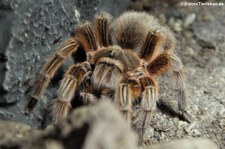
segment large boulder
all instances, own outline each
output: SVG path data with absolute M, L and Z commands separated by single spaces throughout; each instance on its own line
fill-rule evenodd
M 78 149 L 119 149 L 138 149 L 138 141 L 137 137 L 127 122 L 123 118 L 119 111 L 115 108 L 111 102 L 107 101 L 103 101 L 93 106 L 89 106 L 83 107 L 73 111 L 68 118 L 63 121 L 57 125 L 53 127 L 49 126 L 46 130 L 36 130 L 32 129 L 28 126 L 20 124 L 13 122 L 9 122 L 1 121 L 0 126 L 3 131 L 0 132 L 1 141 L 0 142 L 0 148 L 10 149 L 14 147 L 15 148 L 28 149 L 32 148 L 39 149 L 49 149 L 53 148 L 62 149 L 72 149 L 75 147 Z

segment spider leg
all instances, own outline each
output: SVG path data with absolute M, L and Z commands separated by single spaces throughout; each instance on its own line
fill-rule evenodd
M 71 100 L 72 100 L 78 84 L 79 84 L 80 81 L 84 76 L 86 74 L 91 70 L 90 64 L 88 62 L 85 62 L 81 63 L 75 64 L 71 66 L 70 67 L 65 74 L 60 84 L 60 86 L 57 92 L 57 96 L 55 100 L 54 99 L 52 114 L 53 118 L 53 122 L 56 123 L 58 122 L 67 116 L 69 111 L 70 111 L 71 105 Z
M 98 100 L 96 97 L 96 96 L 93 95 L 93 94 L 85 92 L 81 92 L 80 95 L 84 104 L 87 105 L 96 103 Z
M 140 140 L 139 138 L 140 143 L 144 143 L 143 138 L 146 128 L 148 128 L 155 113 L 156 107 L 156 103 L 158 99 L 158 85 L 156 80 L 152 78 L 148 77 L 144 77 L 140 79 L 141 85 L 144 90 L 142 93 L 140 107 L 141 105 L 141 108 L 137 115 L 137 118 L 134 124 L 135 129 L 138 131 L 139 135 Z
M 95 30 L 92 26 L 90 22 L 88 22 L 81 25 L 75 29 L 75 36 L 74 36 L 70 38 L 61 45 L 59 49 L 50 59 L 42 68 L 35 80 L 34 86 L 31 93 L 31 97 L 29 102 L 25 109 L 25 114 L 29 114 L 33 109 L 36 105 L 38 101 L 44 93 L 44 92 L 53 76 L 54 76 L 56 72 L 59 68 L 69 56 L 72 56 L 74 60 L 77 60 L 78 58 L 79 57 L 75 56 L 77 53 L 77 48 L 79 52 L 78 53 L 83 50 L 80 49 L 84 49 L 85 50 L 81 53 L 85 53 L 91 49 L 93 50 L 97 50 L 99 45 L 99 41 L 97 40 Z M 83 48 L 78 48 L 81 47 Z
M 101 13 L 95 16 L 96 24 L 96 28 L 98 35 L 100 46 L 106 47 L 109 46 L 110 39 L 109 30 L 109 24 L 110 18 L 109 14 L 108 14 L 104 12 Z
M 133 113 L 132 106 L 133 101 L 139 97 L 141 92 L 141 87 L 139 82 L 138 79 L 135 78 L 131 76 L 128 76 L 123 79 L 119 85 L 120 86 L 116 89 L 115 96 L 115 100 L 116 104 L 119 108 L 123 114 L 125 118 L 128 122 L 131 122 L 132 114 Z
M 81 44 L 85 51 L 89 51 L 90 49 L 96 51 L 99 47 L 99 40 L 98 40 L 95 28 L 94 28 L 92 23 L 88 22 L 85 23 L 76 28 L 75 33 L 75 35 L 79 38 L 77 38 L 80 44 Z
M 183 118 L 188 122 L 192 122 L 193 120 L 192 116 L 186 111 L 187 102 L 186 84 L 186 79 L 183 70 L 183 65 L 181 61 L 175 54 L 171 54 L 171 56 L 172 62 L 171 60 L 172 68 L 172 75 L 174 79 L 173 83 L 174 82 L 175 84 L 173 85 L 177 87 L 177 90 L 180 97 L 178 101 L 178 107 L 179 109 L 182 113 Z
M 133 113 L 132 108 L 132 103 L 131 90 L 128 84 L 121 83 L 119 86 L 116 97 L 117 101 L 118 99 L 117 104 L 119 108 L 123 114 L 126 120 L 129 122 L 131 121 L 132 111 Z
M 171 65 L 171 54 L 167 51 L 162 52 L 160 55 L 159 55 L 152 61 L 149 63 L 148 63 L 146 67 L 148 72 L 149 72 L 150 76 L 158 76 L 164 73 L 168 70 Z
M 93 93 L 92 95 L 93 89 L 91 85 L 91 77 L 93 73 L 94 72 L 90 71 L 86 73 L 83 77 L 79 84 L 79 89 L 80 93 L 79 94 L 81 99 L 83 103 L 84 104 L 86 105 L 96 103 L 94 102 L 98 102 L 97 101 L 96 95 L 95 97 Z
M 148 35 L 147 35 L 143 44 L 141 48 L 141 50 L 139 56 L 141 58 L 145 60 L 150 62 L 151 61 L 155 58 L 154 57 L 160 53 L 160 48 L 162 44 L 163 39 L 159 31 L 155 30 L 151 31 L 149 31 Z
M 55 53 L 53 55 L 44 65 L 38 75 L 36 76 L 34 85 L 31 92 L 31 97 L 25 109 L 25 113 L 28 114 L 31 112 L 36 105 L 38 101 L 39 100 L 40 100 L 51 79 L 54 75 L 58 69 L 71 54 L 76 51 L 79 45 L 76 38 L 74 37 L 72 37 L 67 40 L 60 46 L 58 51 Z

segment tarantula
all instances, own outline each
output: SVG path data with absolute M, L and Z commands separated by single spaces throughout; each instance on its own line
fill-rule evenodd
M 50 81 L 53 77 L 61 65 L 71 56 L 74 62 L 65 73 L 57 92 L 56 98 L 53 104 L 52 114 L 53 122 L 57 123 L 67 116 L 71 108 L 71 103 L 76 92 L 77 95 L 75 100 L 82 100 L 84 104 L 94 103 L 104 97 L 113 101 L 121 111 L 127 121 L 132 121 L 133 104 L 138 100 L 141 108 L 139 116 L 140 120 L 134 125 L 138 129 L 142 129 L 146 128 L 150 121 L 156 106 L 156 102 L 158 98 L 159 86 L 156 78 L 164 73 L 168 73 L 173 77 L 173 81 L 178 82 L 179 86 L 180 99 L 178 103 L 180 109 L 184 115 L 187 113 L 185 109 L 186 105 L 185 88 L 185 84 L 183 72 L 183 66 L 181 61 L 173 52 L 175 45 L 175 37 L 168 27 L 160 25 L 154 17 L 142 12 L 126 12 L 112 22 L 109 14 L 103 12 L 95 16 L 94 22 L 87 22 L 80 25 L 76 28 L 73 35 L 60 46 L 50 59 L 46 62 L 37 76 L 31 92 L 31 96 L 25 112 L 29 113 L 41 98 Z

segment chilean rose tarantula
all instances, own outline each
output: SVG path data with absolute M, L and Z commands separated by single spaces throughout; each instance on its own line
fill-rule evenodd
M 186 110 L 185 83 L 183 73 L 183 66 L 180 59 L 173 53 L 175 46 L 175 38 L 172 32 L 166 27 L 160 25 L 154 17 L 142 12 L 126 12 L 110 23 L 111 17 L 106 13 L 101 13 L 95 16 L 94 22 L 87 22 L 75 28 L 74 34 L 61 45 L 58 49 L 42 68 L 37 76 L 31 92 L 31 96 L 28 104 L 26 108 L 26 113 L 30 112 L 41 98 L 50 81 L 54 76 L 56 72 L 65 61 L 71 56 L 74 62 L 65 73 L 57 92 L 57 96 L 52 107 L 52 119 L 55 124 L 67 116 L 71 108 L 71 100 L 81 100 L 85 104 L 91 104 L 103 98 L 107 98 L 113 101 L 121 111 L 127 121 L 131 122 L 133 109 L 133 104 L 138 102 L 140 105 L 140 111 L 137 115 L 138 119 L 133 125 L 140 133 L 141 139 L 143 136 L 143 130 L 149 125 L 154 111 L 156 107 L 156 103 L 158 98 L 159 86 L 156 78 L 164 73 L 169 74 L 173 79 L 172 81 L 179 84 L 179 93 L 180 97 L 178 102 L 179 108 L 185 118 L 189 116 Z M 74 99 L 75 94 L 79 95 Z

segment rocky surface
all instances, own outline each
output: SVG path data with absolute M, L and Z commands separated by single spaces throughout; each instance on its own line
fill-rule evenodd
M 142 148 L 145 149 L 166 149 L 164 148 L 169 149 L 217 149 L 217 146 L 209 140 L 205 139 L 181 139 L 183 140 L 172 141 L 168 143 L 167 141 L 167 143 L 163 143 L 158 145 L 154 145 L 150 147 Z
M 81 148 L 84 149 L 100 149 L 98 148 L 105 149 L 137 149 L 138 145 L 138 140 L 136 135 L 127 122 L 123 118 L 117 109 L 108 101 L 100 102 L 97 105 L 80 108 L 72 112 L 68 118 L 64 121 L 55 126 L 50 126 L 44 130 L 36 130 L 32 129 L 28 126 L 12 122 L 2 121 L 1 120 L 0 127 L 2 130 L 0 133 L 0 148 L 10 149 L 14 147 L 15 148 L 30 149 L 30 148 L 41 149 L 51 149 L 56 147 L 62 149 L 72 149 L 75 147 L 79 149 Z
M 165 147 L 168 149 L 202 149 L 200 148 L 209 149 L 217 149 L 214 143 L 206 139 L 200 139 L 194 140 L 188 139 L 176 141 L 159 145 L 155 145 L 150 147 L 138 147 L 138 138 L 135 133 L 124 119 L 117 109 L 115 108 L 111 102 L 107 101 L 101 101 L 95 105 L 83 107 L 75 110 L 71 113 L 69 117 L 60 123 L 54 126 L 50 126 L 44 130 L 35 130 L 30 128 L 29 126 L 13 122 L 5 121 L 0 121 L 0 129 L 1 127 L 0 136 L 0 148 L 9 149 L 28 149 L 32 148 L 37 149 L 72 149 L 75 147 L 78 149 L 100 149 L 98 148 L 105 149 L 164 149 Z

